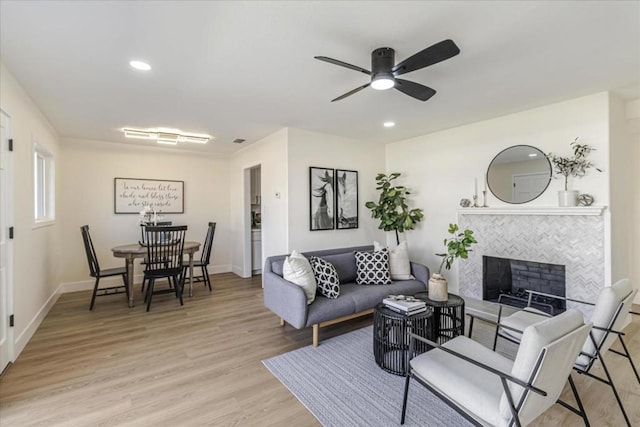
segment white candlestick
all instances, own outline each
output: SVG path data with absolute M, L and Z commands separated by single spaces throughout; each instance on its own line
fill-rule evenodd
M 474 178 L 474 195 L 478 196 L 478 187 L 477 178 Z
M 155 208 L 154 207 L 153 217 L 153 221 L 154 225 L 157 225 L 157 216 Z

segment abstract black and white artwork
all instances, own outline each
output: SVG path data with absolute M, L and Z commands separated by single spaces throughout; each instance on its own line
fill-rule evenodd
M 337 220 L 336 225 L 336 229 L 345 229 L 358 228 L 358 171 L 336 169 L 336 181 L 337 185 L 336 198 L 336 215 Z
M 310 231 L 325 230 L 329 230 L 334 228 L 335 220 L 334 197 L 334 187 L 335 183 L 334 176 L 334 169 L 315 167 L 310 167 Z

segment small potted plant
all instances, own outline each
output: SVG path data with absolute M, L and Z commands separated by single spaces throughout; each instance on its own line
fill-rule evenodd
M 371 210 L 372 217 L 380 220 L 379 229 L 386 231 L 395 231 L 397 244 L 399 244 L 399 233 L 413 229 L 416 223 L 420 222 L 423 218 L 423 210 L 418 208 L 410 209 L 405 199 L 410 193 L 405 186 L 394 186 L 392 181 L 401 176 L 401 173 L 393 173 L 387 176 L 381 173 L 376 176 L 377 187 L 375 189 L 380 190 L 380 194 L 378 203 L 371 201 L 366 202 L 365 206 Z
M 453 237 L 444 239 L 444 244 L 447 250 L 447 253 L 435 254 L 443 258 L 437 273 L 433 273 L 429 280 L 428 287 L 429 299 L 436 301 L 444 301 L 448 300 L 448 288 L 447 281 L 441 273 L 444 266 L 449 271 L 455 259 L 460 258 L 467 259 L 472 244 L 477 243 L 473 235 L 473 231 L 468 229 L 458 233 L 459 229 L 458 224 L 450 224 L 448 231 Z
M 569 176 L 578 177 L 584 176 L 590 168 L 594 167 L 597 171 L 602 172 L 602 170 L 598 168 L 590 161 L 585 158 L 595 149 L 586 144 L 579 144 L 577 138 L 570 144 L 573 150 L 573 157 L 563 157 L 553 153 L 549 153 L 548 157 L 554 166 L 556 174 L 564 176 L 564 190 L 559 190 L 558 195 L 559 205 L 563 207 L 570 206 L 576 206 L 578 193 L 578 190 L 568 190 L 568 182 Z

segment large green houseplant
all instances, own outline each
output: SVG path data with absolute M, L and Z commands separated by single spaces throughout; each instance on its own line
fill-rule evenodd
M 450 224 L 448 231 L 453 237 L 444 239 L 444 244 L 447 250 L 446 253 L 440 253 L 435 255 L 442 257 L 442 262 L 441 262 L 437 273 L 432 274 L 432 276 L 429 280 L 429 298 L 435 301 L 444 301 L 448 300 L 448 290 L 447 281 L 441 273 L 443 267 L 449 270 L 454 262 L 457 258 L 467 259 L 473 243 L 477 243 L 472 230 L 468 229 L 458 233 L 459 229 L 458 224 Z
M 399 245 L 399 233 L 413 229 L 415 225 L 422 220 L 424 216 L 422 210 L 418 208 L 410 209 L 407 203 L 407 197 L 410 193 L 405 186 L 394 185 L 393 181 L 400 177 L 402 173 L 392 173 L 388 176 L 382 173 L 376 175 L 377 188 L 380 192 L 378 203 L 371 201 L 366 202 L 365 206 L 371 210 L 372 217 L 380 220 L 379 229 L 386 231 L 394 231 L 396 236 L 396 240 Z

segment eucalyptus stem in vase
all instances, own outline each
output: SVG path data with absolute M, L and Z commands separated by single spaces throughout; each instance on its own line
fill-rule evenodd
M 579 144 L 577 136 L 571 144 L 573 155 L 572 157 L 563 157 L 553 153 L 549 153 L 548 157 L 554 167 L 556 175 L 562 175 L 564 178 L 564 190 L 558 191 L 559 203 L 560 206 L 576 206 L 578 190 L 569 190 L 568 185 L 569 177 L 571 176 L 579 178 L 585 176 L 588 170 L 592 168 L 602 173 L 602 170 L 596 167 L 591 161 L 587 160 L 587 156 L 596 149 L 586 144 Z

